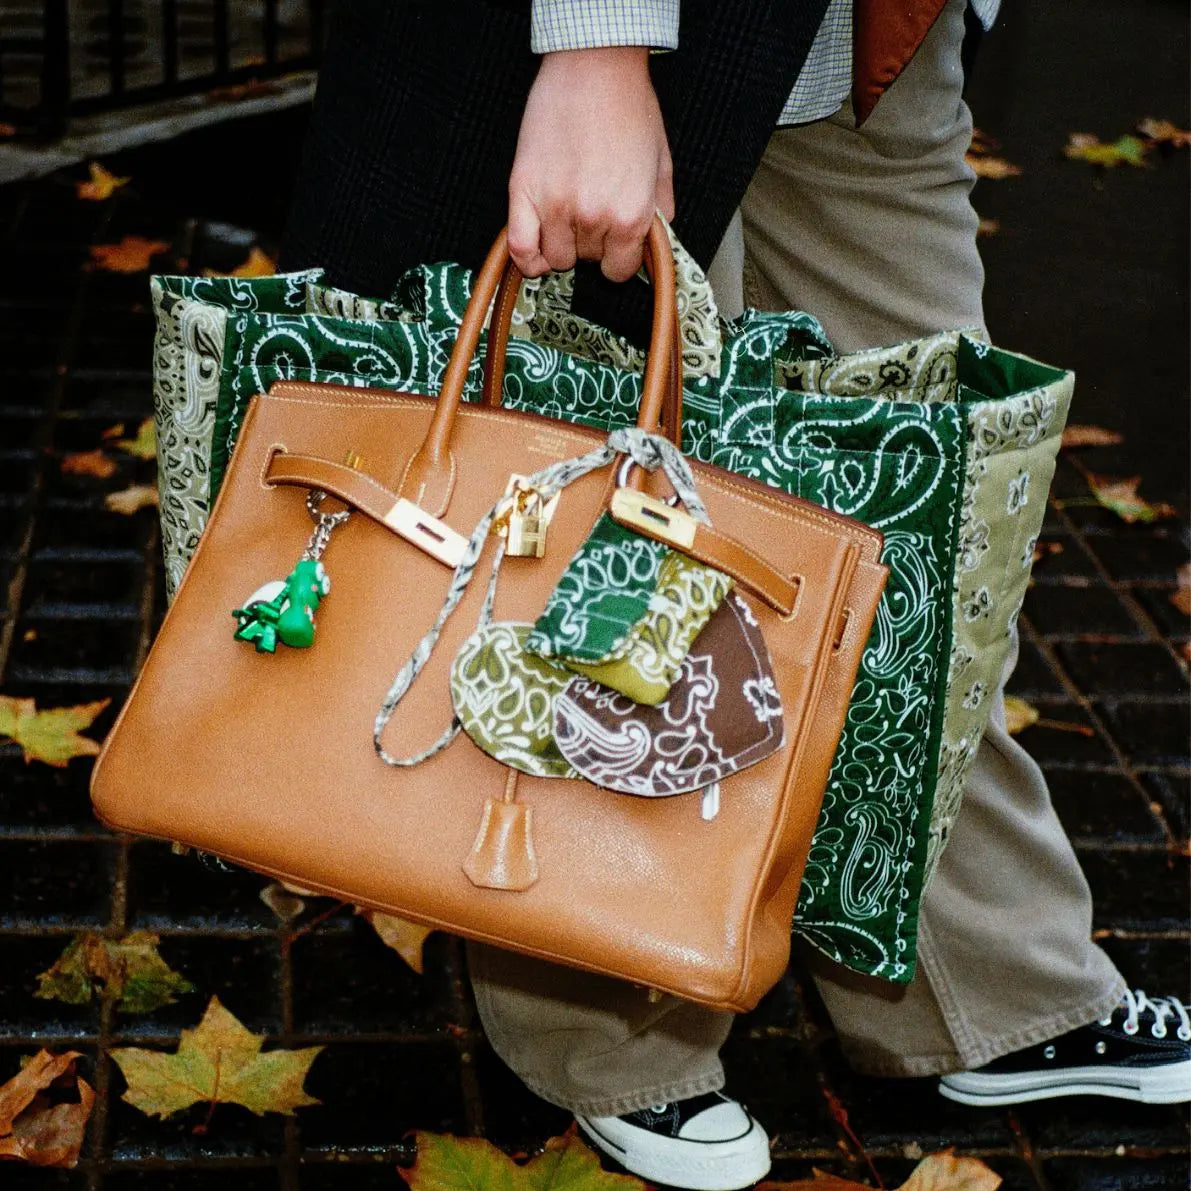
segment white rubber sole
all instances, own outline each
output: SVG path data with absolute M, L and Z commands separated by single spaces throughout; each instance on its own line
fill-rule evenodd
M 1148 1069 L 1082 1067 L 1030 1072 L 1001 1074 L 969 1072 L 942 1077 L 938 1089 L 944 1097 L 964 1104 L 993 1106 L 1013 1104 L 1069 1095 L 1098 1095 L 1151 1104 L 1179 1103 L 1191 1099 L 1191 1060 Z
M 694 1191 L 741 1191 L 764 1178 L 771 1166 L 768 1138 L 759 1124 L 753 1120 L 751 1130 L 741 1138 L 725 1142 L 697 1142 L 658 1137 L 645 1130 L 629 1127 L 615 1137 L 595 1123 L 577 1114 L 576 1120 L 583 1134 L 598 1148 L 634 1174 L 646 1180 Z

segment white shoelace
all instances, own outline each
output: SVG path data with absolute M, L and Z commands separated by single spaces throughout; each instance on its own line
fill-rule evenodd
M 1126 989 L 1121 1003 L 1127 1010 L 1127 1016 L 1122 1028 L 1126 1034 L 1133 1035 L 1139 1031 L 1139 1017 L 1148 1011 L 1152 1013 L 1154 1018 L 1151 1035 L 1156 1038 L 1164 1038 L 1167 1033 L 1166 1021 L 1171 1018 L 1178 1019 L 1177 1036 L 1181 1041 L 1191 1041 L 1191 1018 L 1188 1013 L 1188 1008 L 1177 997 L 1149 997 L 1142 989 L 1132 990 Z M 1098 1023 L 1105 1026 L 1111 1024 L 1111 1014 Z

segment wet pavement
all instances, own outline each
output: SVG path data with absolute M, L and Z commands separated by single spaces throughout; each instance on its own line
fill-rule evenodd
M 60 770 L 24 763 L 14 746 L 0 744 L 0 1083 L 38 1046 L 81 1050 L 100 1094 L 79 1168 L 70 1172 L 0 1165 L 3 1188 L 362 1191 L 401 1186 L 392 1165 L 411 1156 L 413 1129 L 484 1135 L 510 1152 L 531 1151 L 568 1125 L 567 1115 L 536 1100 L 492 1056 L 477 1025 L 455 941 L 434 937 L 418 977 L 345 907 L 311 926 L 324 901 L 287 929 L 260 900 L 261 877 L 213 872 L 163 846 L 112 835 L 89 814 L 86 760 Z M 1120 430 L 1123 444 L 1062 455 L 1033 588 L 1022 616 L 1023 655 L 1011 687 L 1060 727 L 1032 726 L 1021 738 L 1043 765 L 1096 897 L 1096 933 L 1132 984 L 1160 994 L 1188 989 L 1188 619 L 1172 605 L 1176 569 L 1188 560 L 1186 155 L 1159 160 L 1153 170 L 1100 174 L 1058 156 L 1068 131 L 1094 131 L 1110 140 L 1146 114 L 1183 119 L 1187 96 L 1162 65 L 1185 60 L 1185 9 L 1155 3 L 1142 23 L 1158 60 L 1107 97 L 1073 70 L 1065 88 L 1003 39 L 990 41 L 972 99 L 979 123 L 1025 171 L 1019 179 L 980 185 L 976 206 L 1002 226 L 986 243 L 989 321 L 997 342 L 1078 370 L 1074 420 Z M 146 279 L 84 270 L 88 246 L 135 234 L 163 240 L 193 268 L 234 266 L 245 252 L 207 221 L 226 220 L 275 245 L 303 116 L 291 113 L 197 134 L 108 163 L 135 181 L 111 203 L 76 202 L 71 174 L 0 188 L 0 689 L 50 706 L 113 698 L 92 734 L 106 731 L 146 651 L 163 603 L 154 512 L 124 516 L 104 510 L 103 494 L 152 479 L 153 465 L 124 457 L 108 480 L 62 475 L 61 455 L 98 446 L 104 429 L 148 415 L 151 326 Z M 824 1011 L 796 968 L 755 1013 L 740 1020 L 725 1053 L 732 1085 L 775 1136 L 775 1178 L 808 1177 L 812 1166 L 863 1178 L 865 1150 L 887 1185 L 896 1187 L 921 1153 L 951 1145 L 986 1159 L 1012 1191 L 1082 1191 L 1186 1186 L 1187 1113 L 1091 1097 L 982 1111 L 941 1100 L 931 1080 L 868 1080 L 847 1069 Z M 120 1100 L 124 1081 L 106 1054 L 114 1044 L 171 1044 L 213 994 L 270 1041 L 292 1046 L 327 1044 L 307 1083 L 322 1103 L 287 1121 L 221 1105 L 208 1132 L 196 1134 L 204 1109 L 152 1121 Z M 161 935 L 161 954 L 201 990 L 148 1016 L 35 999 L 36 977 L 82 929 L 117 935 L 141 927 Z M 1142 494 L 1174 504 L 1178 517 L 1133 527 L 1088 502 L 1086 472 L 1144 476 Z M 1070 15 L 1011 9 L 1007 19 L 1038 45 L 1060 34 Z M 1119 2 L 1077 4 L 1089 22 L 1124 12 Z M 1090 37 L 1088 69 L 1099 74 L 1111 39 Z M 847 1110 L 853 1137 L 831 1111 L 832 1096 Z

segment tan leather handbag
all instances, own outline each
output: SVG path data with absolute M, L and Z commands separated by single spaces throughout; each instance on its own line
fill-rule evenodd
M 498 408 L 503 353 L 517 282 L 502 234 L 480 273 L 438 398 L 301 383 L 281 383 L 251 405 L 211 519 L 142 673 L 95 767 L 91 791 L 98 816 L 116 828 L 191 845 L 271 876 L 489 943 L 662 989 L 723 1010 L 748 1010 L 779 977 L 788 961 L 791 914 L 858 662 L 885 581 L 879 532 L 713 466 L 691 465 L 711 525 L 691 523 L 685 553 L 730 575 L 767 644 L 784 717 L 784 743 L 771 755 L 723 780 L 717 813 L 709 816 L 697 793 L 643 798 L 576 780 L 531 777 L 500 764 L 462 735 L 419 764 L 392 769 L 377 754 L 428 750 L 454 716 L 448 688 L 451 663 L 482 614 L 485 582 L 470 585 L 390 722 L 377 715 L 394 678 L 440 615 L 464 540 L 507 491 L 511 474 L 528 475 L 603 446 L 604 433 Z M 659 473 L 611 464 L 583 474 L 560 493 L 542 557 L 506 557 L 496 589 L 496 617 L 532 623 L 597 518 L 614 503 L 623 518 L 644 507 L 637 530 L 667 541 L 666 514 L 650 519 L 671 490 Z M 262 580 L 287 572 L 311 533 L 310 492 L 352 515 L 331 532 L 325 558 L 333 577 L 312 648 L 262 653 L 234 637 L 231 613 Z M 679 434 L 681 415 L 673 262 L 660 224 L 648 241 L 656 304 L 639 427 Z M 461 403 L 463 380 L 503 277 L 493 319 L 486 403 Z M 475 570 L 482 576 L 501 542 L 488 536 Z

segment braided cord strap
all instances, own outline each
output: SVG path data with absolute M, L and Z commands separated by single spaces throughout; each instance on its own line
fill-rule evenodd
M 527 478 L 526 485 L 540 491 L 544 503 L 582 477 L 611 463 L 620 454 L 649 471 L 662 470 L 692 518 L 710 525 L 707 511 L 696 491 L 694 478 L 687 461 L 670 440 L 633 427 L 613 430 L 604 445 L 588 453 L 550 465 Z M 473 531 L 455 571 L 442 606 L 431 629 L 422 637 L 411 656 L 397 673 L 374 720 L 373 741 L 377 756 L 391 767 L 412 767 L 429 759 L 449 745 L 461 729 L 456 716 L 435 742 L 419 753 L 401 759 L 386 751 L 381 738 L 397 707 L 430 658 L 446 622 L 466 593 L 494 521 L 510 498 L 502 497 L 483 515 Z M 477 626 L 481 629 L 491 623 L 498 578 L 505 551 L 503 540 L 496 548 L 492 570 Z

